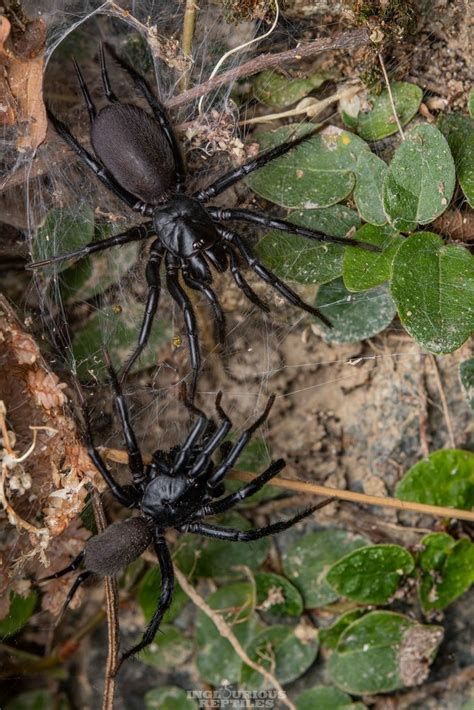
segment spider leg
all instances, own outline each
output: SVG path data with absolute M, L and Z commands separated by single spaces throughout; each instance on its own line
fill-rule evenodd
M 211 456 L 220 445 L 222 441 L 231 429 L 232 425 L 231 421 L 220 405 L 222 396 L 222 392 L 218 392 L 216 397 L 215 404 L 221 423 L 209 440 L 207 441 L 200 454 L 196 459 L 191 470 L 187 473 L 189 478 L 195 478 L 205 470 L 207 470 L 207 465 Z
M 331 328 L 332 324 L 319 310 L 304 301 L 280 279 L 260 262 L 256 258 L 251 251 L 237 234 L 218 227 L 219 234 L 236 246 L 247 263 L 250 268 L 264 281 L 274 288 L 288 301 L 297 307 L 307 312 L 321 320 L 327 327 Z
M 111 384 L 114 391 L 116 407 L 121 421 L 121 425 L 125 440 L 128 457 L 128 465 L 132 475 L 133 483 L 138 489 L 142 490 L 144 485 L 147 481 L 144 470 L 144 466 L 142 456 L 137 443 L 136 437 L 130 422 L 128 408 L 119 382 L 108 351 L 104 347 L 103 351 L 105 363 L 108 370 Z
M 125 232 L 103 240 L 93 241 L 74 251 L 59 255 L 54 256 L 43 260 L 27 264 L 25 268 L 30 270 L 38 268 L 54 263 L 73 258 L 82 258 L 91 254 L 97 252 L 116 246 L 120 246 L 135 241 L 143 240 L 154 234 L 153 223 L 150 221 L 137 226 L 134 226 Z
M 229 244 L 225 245 L 226 251 L 229 256 L 231 272 L 237 287 L 241 289 L 245 296 L 253 303 L 262 310 L 266 312 L 270 311 L 269 306 L 262 300 L 260 298 L 250 286 L 240 271 L 237 261 L 237 258 Z
M 164 615 L 171 603 L 174 586 L 174 574 L 172 560 L 164 536 L 160 533 L 156 533 L 154 545 L 160 567 L 161 575 L 161 591 L 158 606 L 145 632 L 141 641 L 121 655 L 113 674 L 115 675 L 124 661 L 131 656 L 136 654 L 152 642 L 158 630 L 160 624 Z
M 210 207 L 207 210 L 214 220 L 221 221 L 235 220 L 247 222 L 274 229 L 287 233 L 296 234 L 315 241 L 332 243 L 344 246 L 361 248 L 368 251 L 377 252 L 383 251 L 379 246 L 358 240 L 345 237 L 336 237 L 327 235 L 308 228 L 297 225 L 285 220 L 275 219 L 259 213 L 244 209 L 223 209 Z
M 196 513 L 198 517 L 219 514 L 228 510 L 241 501 L 251 496 L 259 490 L 272 478 L 276 475 L 284 468 L 286 464 L 283 458 L 271 463 L 269 467 L 249 483 L 243 486 L 235 492 L 205 506 Z
M 197 419 L 183 443 L 170 471 L 171 475 L 177 471 L 186 461 L 191 451 L 206 429 L 209 420 L 207 418 L 205 414 L 191 403 L 185 400 L 185 404 L 193 413 L 197 415 Z
M 103 43 L 101 43 L 99 53 L 101 70 L 101 74 L 104 91 L 107 98 L 110 102 L 117 102 L 118 99 L 111 87 L 107 69 Z
M 183 525 L 177 528 L 180 532 L 189 532 L 202 535 L 208 537 L 230 541 L 243 542 L 249 542 L 267 536 L 279 533 L 288 529 L 306 517 L 308 517 L 318 509 L 326 505 L 334 500 L 334 498 L 324 499 L 320 504 L 307 508 L 288 520 L 279 522 L 260 528 L 248 530 L 239 530 L 206 523 L 191 523 Z
M 79 83 L 87 108 L 89 115 L 90 123 L 92 123 L 96 116 L 97 111 L 92 99 L 86 83 L 84 79 L 80 68 L 75 58 L 73 56 L 73 62 L 74 66 L 78 79 Z
M 79 567 L 83 560 L 85 555 L 85 551 L 83 550 L 76 556 L 68 566 L 59 571 L 45 577 L 40 578 L 38 581 L 41 582 L 47 581 L 59 578 L 75 570 Z
M 183 313 L 188 340 L 192 370 L 192 377 L 190 391 L 190 399 L 193 400 L 195 395 L 198 375 L 201 363 L 201 359 L 196 318 L 190 299 L 180 285 L 178 280 L 177 265 L 168 255 L 166 263 L 167 267 L 166 282 L 167 280 L 167 288 L 172 298 Z
M 128 360 L 120 377 L 120 381 L 123 382 L 134 364 L 139 357 L 148 342 L 153 322 L 157 311 L 161 289 L 160 268 L 165 251 L 158 238 L 152 244 L 150 250 L 150 254 L 146 269 L 146 280 L 149 288 L 145 310 L 138 340 L 138 345 Z
M 191 277 L 189 274 L 183 273 L 184 280 L 189 286 L 191 288 L 204 294 L 213 309 L 215 325 L 215 339 L 219 344 L 223 345 L 225 341 L 226 327 L 224 314 L 221 308 L 215 293 L 208 285 L 200 283 L 199 281 Z
M 77 590 L 82 583 L 93 574 L 91 571 L 87 570 L 78 575 L 75 580 L 67 594 L 66 598 L 63 605 L 59 616 L 56 621 L 55 625 L 57 626 L 60 622 L 77 591 Z
M 157 100 L 145 79 L 137 72 L 132 67 L 116 54 L 113 48 L 109 44 L 105 43 L 106 48 L 117 63 L 127 72 L 144 96 L 152 110 L 154 116 L 160 125 L 167 139 L 172 152 L 174 161 L 177 178 L 178 191 L 183 191 L 185 180 L 185 171 L 183 159 L 180 151 L 178 143 L 167 115 L 164 106 Z
M 321 128 L 318 128 L 310 132 L 293 140 L 289 140 L 262 153 L 254 159 L 222 176 L 206 188 L 198 191 L 193 196 L 201 202 L 205 202 L 221 193 L 237 182 L 256 170 L 262 167 L 271 161 L 285 154 L 302 143 L 312 138 Z

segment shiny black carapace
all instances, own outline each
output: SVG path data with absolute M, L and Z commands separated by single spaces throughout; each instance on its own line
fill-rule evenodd
M 222 227 L 221 223 L 227 221 L 243 221 L 320 241 L 374 250 L 378 247 L 351 239 L 332 237 L 246 209 L 225 209 L 203 205 L 246 176 L 311 137 L 312 132 L 264 152 L 255 159 L 222 176 L 209 186 L 191 195 L 186 193 L 186 178 L 183 160 L 172 127 L 161 103 L 156 99 L 145 80 L 107 46 L 108 51 L 129 75 L 148 102 L 152 114 L 134 105 L 121 103 L 111 88 L 105 61 L 104 51 L 101 45 L 100 58 L 103 85 L 108 104 L 97 112 L 78 64 L 74 63 L 90 120 L 90 135 L 95 157 L 80 144 L 65 125 L 48 110 L 49 118 L 58 133 L 104 184 L 132 209 L 152 219 L 117 236 L 88 244 L 78 250 L 30 264 L 30 269 L 66 259 L 79 257 L 134 241 L 155 237 L 150 247 L 146 274 L 148 297 L 137 346 L 123 369 L 122 381 L 147 343 L 160 296 L 160 266 L 164 258 L 168 291 L 182 312 L 188 337 L 193 374 L 190 392 L 193 400 L 200 363 L 200 351 L 196 319 L 190 299 L 178 281 L 180 272 L 187 286 L 203 294 L 213 309 L 217 340 L 222 343 L 225 337 L 225 319 L 218 300 L 211 287 L 212 277 L 211 266 L 224 273 L 229 267 L 237 285 L 251 302 L 266 311 L 268 307 L 252 289 L 240 271 L 239 258 L 263 280 L 275 288 L 283 297 L 296 306 L 314 315 L 330 327 L 329 321 L 318 309 L 306 303 L 290 288 L 256 259 L 251 250 L 238 234 Z

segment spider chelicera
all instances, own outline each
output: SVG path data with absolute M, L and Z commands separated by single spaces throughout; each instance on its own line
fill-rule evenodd
M 112 576 L 135 560 L 153 543 L 161 572 L 161 590 L 156 610 L 140 642 L 121 655 L 116 672 L 124 660 L 137 653 L 153 641 L 162 619 L 172 600 L 174 581 L 173 565 L 165 537 L 166 528 L 229 541 L 248 542 L 286 530 L 333 500 L 329 498 L 300 512 L 290 519 L 259 528 L 242 531 L 202 521 L 206 517 L 224 513 L 259 490 L 285 467 L 285 461 L 279 458 L 253 480 L 232 493 L 225 495 L 224 479 L 237 460 L 254 433 L 267 419 L 275 398 L 271 395 L 262 414 L 232 443 L 226 440 L 233 425 L 221 406 L 221 392 L 217 395 L 215 405 L 220 422 L 217 426 L 189 401 L 185 400 L 188 407 L 197 417 L 182 445 L 174 447 L 169 451 L 158 450 L 153 453 L 150 464 L 145 465 L 130 422 L 128 410 L 119 381 L 106 352 L 105 357 L 128 454 L 128 466 L 134 482 L 130 485 L 122 485 L 115 480 L 95 446 L 88 416 L 86 415 L 86 442 L 89 456 L 115 497 L 124 507 L 141 511 L 137 516 L 112 524 L 104 531 L 88 540 L 83 551 L 65 568 L 40 581 L 55 579 L 75 570 L 83 563 L 85 568 L 76 578 L 66 598 L 63 610 L 68 606 L 79 586 L 91 575 Z M 217 464 L 211 458 L 218 449 L 222 455 Z
M 239 258 L 264 281 L 272 286 L 289 302 L 315 316 L 329 327 L 331 323 L 318 309 L 304 302 L 293 290 L 255 258 L 254 254 L 237 233 L 221 226 L 224 221 L 241 221 L 299 235 L 319 241 L 378 251 L 378 247 L 351 239 L 333 237 L 246 209 L 225 209 L 203 205 L 246 176 L 310 138 L 312 132 L 268 150 L 249 162 L 225 174 L 207 187 L 192 194 L 187 194 L 185 167 L 171 124 L 162 105 L 156 98 L 144 78 L 115 54 L 112 48 L 106 45 L 111 55 L 128 74 L 148 102 L 152 115 L 136 105 L 121 103 L 111 88 L 102 44 L 100 58 L 103 87 L 109 104 L 97 111 L 78 65 L 74 64 L 90 120 L 90 135 L 95 157 L 78 142 L 67 126 L 48 109 L 49 118 L 58 133 L 107 188 L 114 192 L 128 207 L 152 219 L 113 237 L 90 243 L 77 250 L 30 264 L 29 269 L 75 257 L 82 257 L 115 246 L 155 237 L 150 247 L 146 273 L 148 296 L 137 346 L 125 365 L 121 378 L 123 380 L 147 344 L 160 297 L 160 265 L 164 258 L 166 273 L 166 286 L 172 298 L 183 313 L 193 373 L 189 396 L 193 399 L 201 360 L 196 319 L 190 298 L 178 281 L 180 272 L 187 287 L 202 293 L 213 309 L 217 341 L 223 343 L 225 336 L 225 318 L 212 286 L 211 266 L 221 272 L 230 269 L 235 282 L 249 300 L 260 308 L 267 311 L 268 307 L 252 289 L 241 272 Z

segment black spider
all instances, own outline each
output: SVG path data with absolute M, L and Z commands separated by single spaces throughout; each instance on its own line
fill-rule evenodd
M 210 285 L 212 281 L 211 266 L 224 273 L 229 266 L 236 284 L 251 302 L 266 311 L 268 307 L 251 288 L 240 271 L 237 253 L 262 280 L 271 285 L 288 301 L 317 317 L 327 325 L 331 325 L 318 309 L 306 303 L 288 286 L 258 261 L 238 234 L 222 227 L 220 223 L 228 220 L 250 222 L 254 224 L 304 236 L 310 239 L 378 251 L 378 247 L 351 239 L 333 237 L 246 209 L 222 209 L 203 205 L 246 176 L 311 137 L 312 133 L 284 143 L 263 153 L 253 160 L 223 175 L 208 187 L 190 195 L 186 193 L 185 169 L 176 138 L 163 106 L 154 96 L 145 79 L 107 47 L 116 61 L 130 76 L 149 104 L 152 115 L 135 105 L 121 103 L 111 89 L 102 45 L 100 55 L 103 88 L 110 104 L 97 111 L 78 65 L 74 64 L 89 115 L 91 141 L 96 157 L 92 156 L 76 139 L 67 127 L 48 110 L 48 115 L 57 132 L 104 184 L 132 209 L 152 219 L 111 238 L 90 243 L 75 251 L 30 264 L 29 269 L 74 257 L 81 257 L 102 250 L 155 236 L 151 245 L 146 270 L 146 280 L 149 288 L 146 306 L 137 346 L 126 364 L 121 377 L 122 381 L 146 345 L 157 309 L 160 292 L 160 264 L 165 259 L 167 290 L 183 313 L 189 345 L 192 369 L 191 400 L 194 396 L 200 363 L 200 353 L 196 320 L 190 299 L 179 283 L 179 271 L 188 287 L 204 294 L 213 309 L 217 340 L 222 343 L 225 337 L 225 319 L 218 300 Z
M 225 495 L 224 478 L 236 462 L 255 431 L 267 419 L 275 398 L 271 395 L 261 416 L 232 443 L 224 441 L 230 432 L 232 424 L 220 405 L 222 392 L 217 395 L 215 404 L 220 423 L 217 427 L 202 412 L 189 402 L 185 403 L 197 417 L 183 444 L 168 451 L 157 450 L 153 453 L 150 464 L 144 465 L 117 376 L 106 352 L 105 357 L 128 454 L 128 464 L 133 480 L 132 485 L 120 485 L 113 477 L 95 446 L 89 422 L 86 415 L 86 440 L 89 456 L 116 498 L 125 508 L 140 510 L 139 515 L 110 525 L 106 530 L 88 540 L 83 551 L 65 568 L 41 580 L 45 581 L 58 578 L 76 569 L 84 562 L 85 569 L 76 578 L 66 598 L 63 610 L 68 606 L 79 586 L 91 575 L 112 576 L 136 559 L 153 543 L 161 572 L 161 591 L 156 610 L 140 642 L 121 655 L 116 672 L 124 660 L 137 653 L 153 641 L 163 617 L 171 602 L 174 583 L 173 565 L 164 534 L 167 528 L 224 540 L 246 542 L 284 531 L 334 499 L 330 498 L 299 513 L 290 519 L 259 528 L 243 531 L 201 521 L 206 517 L 223 513 L 258 491 L 286 466 L 283 458 L 273 462 L 265 471 L 233 493 Z M 221 460 L 216 465 L 211 458 L 218 448 L 222 452 Z

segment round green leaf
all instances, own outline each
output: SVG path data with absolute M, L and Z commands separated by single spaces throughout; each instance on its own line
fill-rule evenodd
M 404 140 L 396 151 L 386 174 L 383 187 L 383 199 L 385 212 L 393 226 L 401 231 L 413 231 L 417 224 L 426 224 L 432 221 L 446 210 L 453 194 L 455 183 L 455 173 L 454 162 L 446 140 L 440 131 L 430 124 L 420 124 L 407 133 Z
M 145 617 L 146 624 L 150 622 L 152 617 L 156 610 L 161 590 L 161 573 L 158 565 L 148 570 L 139 584 L 137 599 Z M 165 624 L 173 621 L 180 613 L 187 602 L 188 598 L 176 581 L 171 605 L 163 617 Z M 156 639 L 160 640 L 160 633 Z
M 444 533 L 432 533 L 422 539 L 423 550 L 419 553 L 417 561 L 421 571 L 420 578 L 420 601 L 425 612 L 444 608 L 470 588 L 474 581 L 474 545 L 469 539 L 463 539 L 456 541 L 450 536 Z
M 330 686 L 317 686 L 313 688 L 306 690 L 297 697 L 296 702 L 296 706 L 297 710 L 363 710 L 366 706 L 361 703 L 353 703 L 351 697 L 337 688 Z
M 467 400 L 471 408 L 474 409 L 474 357 L 461 363 L 459 367 L 460 380 Z
M 384 89 L 379 95 L 369 95 L 368 100 L 369 106 L 368 110 L 360 112 L 357 117 L 357 132 L 364 140 L 375 141 L 396 133 L 398 129 L 397 123 L 393 113 L 392 105 L 388 91 Z M 414 116 L 418 110 L 422 99 L 422 89 L 413 84 L 405 82 L 392 82 L 390 86 L 398 118 L 402 126 L 407 124 Z
M 246 649 L 249 657 L 267 669 L 271 669 L 273 673 L 282 684 L 289 683 L 302 675 L 313 663 L 317 655 L 319 645 L 316 630 L 313 639 L 300 640 L 292 627 L 285 626 L 273 626 L 264 630 L 251 640 Z M 247 665 L 242 665 L 241 684 L 247 689 L 258 690 L 271 687 L 266 679 L 255 670 Z
M 240 678 L 242 663 L 229 641 L 222 636 L 210 618 L 199 610 L 196 619 L 196 640 L 198 645 L 197 662 L 198 669 L 202 680 L 215 686 L 220 686 L 225 681 L 236 684 Z M 222 617 L 230 626 L 241 644 L 245 646 L 255 634 L 257 622 L 254 612 L 254 602 L 253 589 L 251 583 L 236 583 L 221 588 L 206 600 L 211 608 L 222 610 Z
M 326 578 L 330 586 L 340 595 L 361 603 L 370 604 L 386 604 L 398 588 L 404 576 L 410 574 L 414 568 L 414 560 L 410 553 L 399 545 L 381 544 L 360 549 L 350 553 L 334 564 L 328 572 Z
M 405 328 L 420 345 L 429 352 L 438 353 L 454 352 L 470 336 L 474 328 L 474 257 L 463 247 L 455 245 L 446 246 L 440 236 L 430 232 L 420 232 L 406 239 L 395 255 L 392 266 L 391 292 L 397 306 L 400 318 Z
M 361 152 L 358 157 L 357 164 L 356 183 L 353 196 L 361 219 L 373 225 L 383 225 L 388 221 L 383 206 L 383 184 L 388 167 L 384 161 L 374 154 L 369 152 Z
M 155 637 L 154 642 L 141 651 L 138 657 L 140 661 L 152 666 L 159 668 L 177 668 L 183 665 L 193 653 L 193 644 L 192 640 L 184 636 L 182 632 L 174 626 L 169 624 L 161 624 L 159 632 Z
M 195 710 L 198 706 L 196 702 L 189 697 L 187 691 L 174 686 L 163 686 L 165 687 L 155 688 L 147 692 L 144 697 L 145 705 L 145 710 Z
M 267 199 L 284 207 L 309 209 L 325 207 L 339 202 L 349 195 L 354 188 L 358 157 L 360 153 L 369 151 L 367 144 L 354 134 L 330 126 L 331 132 L 316 135 L 284 156 L 274 160 L 248 177 L 247 181 L 252 190 Z M 272 133 L 259 134 L 258 139 L 263 150 L 281 143 L 296 132 L 293 127 L 283 127 Z M 297 132 L 312 130 L 312 126 L 306 125 Z
M 360 536 L 356 536 L 342 530 L 332 529 L 311 533 L 302 538 L 285 552 L 282 558 L 283 567 L 285 574 L 299 590 L 303 596 L 305 607 L 310 608 L 325 606 L 337 600 L 338 595 L 329 585 L 326 580 L 326 573 L 333 564 L 348 553 L 369 544 L 368 540 Z
M 474 507 L 474 454 L 470 451 L 443 449 L 433 453 L 427 458 L 414 465 L 404 476 L 396 487 L 395 494 L 399 499 L 441 506 L 470 510 Z
M 276 109 L 282 109 L 295 103 L 306 96 L 315 89 L 320 87 L 331 76 L 327 73 L 317 72 L 306 78 L 300 79 L 290 79 L 279 74 L 272 70 L 267 70 L 258 74 L 252 81 L 252 96 L 257 100 Z
M 48 212 L 43 224 L 38 230 L 32 245 L 31 255 L 33 261 L 46 259 L 61 253 L 69 252 L 77 249 L 94 239 L 95 221 L 94 212 L 90 206 L 83 204 L 73 208 L 54 208 Z M 67 260 L 45 267 L 45 272 L 58 273 L 70 268 L 71 262 Z
M 460 114 L 451 114 L 443 116 L 439 124 L 440 129 L 446 138 L 455 162 L 456 172 L 460 186 L 470 206 L 474 208 L 474 119 Z
M 333 327 L 330 329 L 325 326 L 318 324 L 324 331 L 324 337 L 329 342 L 357 342 L 373 336 L 385 329 L 391 322 L 397 312 L 389 291 L 388 286 L 384 284 L 360 293 L 353 293 L 347 290 L 342 279 L 337 279 L 329 283 L 324 284 L 319 288 L 315 304 L 331 322 Z
M 329 671 L 332 682 L 344 691 L 354 694 L 372 694 L 391 691 L 407 686 L 420 684 L 425 680 L 429 670 L 429 664 L 433 659 L 443 636 L 443 630 L 439 627 L 421 625 L 402 615 L 385 611 L 373 611 L 351 624 L 342 635 L 336 650 L 331 656 L 329 663 Z
M 301 595 L 294 585 L 285 578 L 277 574 L 262 572 L 255 575 L 256 590 L 257 596 L 257 606 L 260 611 L 268 612 L 273 615 L 286 615 L 299 617 L 303 611 L 303 601 Z
M 344 246 L 316 242 L 294 234 L 286 234 L 276 231 L 270 231 L 258 243 L 256 253 L 266 266 L 284 280 L 305 284 L 325 283 L 341 275 L 344 251 Z M 345 237 L 349 232 L 360 225 L 360 220 L 355 212 L 342 205 L 333 206 L 317 210 L 308 210 L 293 212 L 288 219 L 292 223 L 310 228 L 331 236 Z M 345 251 L 359 251 L 351 248 Z
M 377 286 L 390 278 L 392 264 L 394 257 L 404 240 L 398 232 L 389 226 L 375 226 L 371 224 L 366 224 L 357 231 L 355 237 L 362 241 L 380 246 L 383 250 L 380 254 L 359 249 L 346 249 L 344 254 L 343 271 L 344 286 L 351 291 L 363 291 Z
M 8 614 L 5 618 L 0 619 L 0 639 L 16 634 L 27 622 L 33 613 L 37 602 L 37 593 L 31 590 L 26 597 L 20 595 L 14 592 L 10 592 L 10 606 Z
M 366 613 L 365 609 L 354 609 L 343 614 L 329 627 L 319 629 L 319 635 L 320 643 L 327 648 L 334 649 L 337 647 L 340 637 L 347 627 Z

